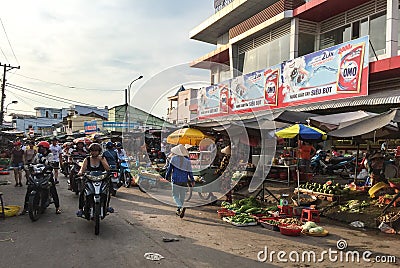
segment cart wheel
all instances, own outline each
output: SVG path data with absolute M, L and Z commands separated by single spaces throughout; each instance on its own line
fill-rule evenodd
M 203 194 L 199 192 L 198 194 L 200 198 L 204 200 L 208 200 L 212 195 L 212 194 L 210 191 L 208 194 L 204 194 L 203 196 Z

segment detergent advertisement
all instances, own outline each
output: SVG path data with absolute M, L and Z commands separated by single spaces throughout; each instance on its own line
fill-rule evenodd
M 239 76 L 219 84 L 205 88 L 199 95 L 199 117 L 203 118 L 233 114 L 239 114 L 306 104 L 368 95 L 369 55 L 369 37 L 366 36 L 296 58 L 268 68 Z
M 354 40 L 300 57 L 286 62 L 282 64 L 282 89 L 281 87 L 282 102 L 279 106 L 281 107 L 304 104 L 312 102 L 331 100 L 357 96 L 364 96 L 368 95 L 368 72 L 369 62 L 368 57 L 369 53 L 368 48 L 368 37 L 363 37 Z

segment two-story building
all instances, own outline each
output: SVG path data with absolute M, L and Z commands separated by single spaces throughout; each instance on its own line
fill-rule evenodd
M 215 14 L 207 18 L 190 32 L 190 39 L 216 45 L 215 50 L 193 61 L 191 67 L 209 69 L 211 85 L 222 85 L 226 80 L 243 77 L 248 80 L 248 75 L 261 70 L 265 74 L 276 69 L 278 76 L 283 77 L 284 66 L 291 67 L 286 79 L 290 82 L 298 84 L 300 89 L 307 91 L 312 79 L 323 78 L 329 72 L 344 77 L 357 67 L 345 56 L 352 48 L 356 49 L 358 40 L 368 40 L 362 47 L 362 53 L 367 53 L 364 62 L 366 73 L 356 82 L 365 90 L 363 94 L 343 94 L 337 97 L 333 93 L 325 98 L 310 98 L 308 102 L 302 101 L 277 105 L 270 109 L 281 109 L 303 111 L 310 111 L 316 113 L 332 113 L 357 110 L 361 109 L 376 112 L 384 111 L 392 107 L 400 107 L 400 94 L 399 17 L 399 0 L 353 0 L 349 1 L 327 0 L 238 0 L 224 1 L 214 0 Z M 302 60 L 319 51 L 323 51 L 313 63 L 311 59 L 308 65 L 315 68 L 312 73 L 295 65 L 302 64 Z M 333 55 L 340 55 L 344 65 L 331 68 L 328 63 Z M 261 85 L 268 94 L 272 96 L 276 87 Z M 275 81 L 269 77 L 271 82 L 282 83 L 284 78 Z M 283 93 L 278 91 L 276 96 L 282 97 Z M 335 93 L 342 93 L 339 89 L 335 89 Z M 286 85 L 280 85 L 279 91 Z M 294 99 L 298 95 L 290 94 Z M 369 39 L 359 39 L 365 37 Z
M 185 124 L 191 121 L 197 117 L 197 95 L 198 89 L 191 88 L 187 89 L 182 85 L 177 91 L 175 95 L 168 98 L 170 105 L 167 111 L 167 121 L 175 125 L 180 125 Z

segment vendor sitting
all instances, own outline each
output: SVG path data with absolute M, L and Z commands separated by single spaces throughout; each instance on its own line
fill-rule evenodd
M 232 203 L 232 197 L 231 184 L 232 172 L 228 170 L 226 170 L 229 164 L 231 155 L 231 149 L 229 145 L 221 150 L 221 153 L 224 154 L 223 158 L 218 169 L 215 172 L 216 175 L 221 176 L 222 181 L 221 182 L 221 190 L 226 193 L 226 201 Z
M 375 152 L 377 153 L 372 154 L 368 162 L 368 172 L 370 177 L 371 185 L 372 186 L 376 184 L 378 182 L 384 181 L 385 180 L 384 171 L 384 159 L 383 155 L 379 152 Z

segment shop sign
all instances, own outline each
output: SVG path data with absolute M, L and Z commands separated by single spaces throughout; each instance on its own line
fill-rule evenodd
M 97 132 L 97 121 L 85 121 L 84 124 L 84 128 L 85 134 L 89 134 Z
M 108 122 L 103 122 L 103 128 L 128 128 L 128 123 L 129 122 L 116 122 L 106 121 Z M 137 128 L 139 125 L 140 124 L 131 122 L 129 125 L 130 125 L 130 128 Z
M 369 53 L 369 37 L 360 38 L 297 58 L 262 70 L 240 76 L 200 90 L 198 112 L 200 119 L 225 115 L 243 113 L 294 106 L 311 103 L 368 95 Z

